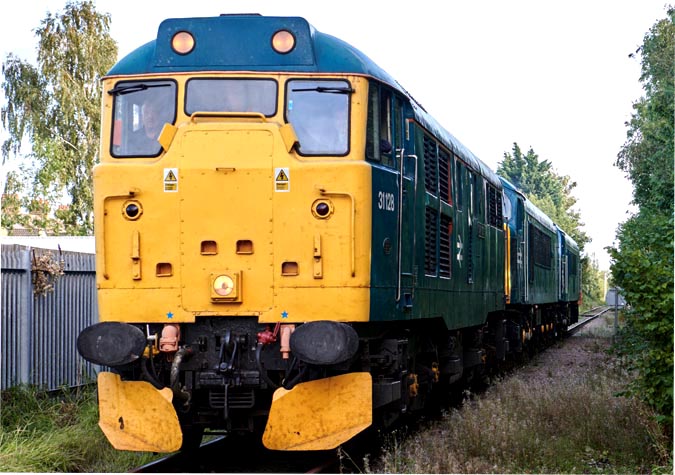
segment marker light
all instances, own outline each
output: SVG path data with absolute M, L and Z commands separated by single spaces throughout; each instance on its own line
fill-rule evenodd
M 180 31 L 174 35 L 171 41 L 171 45 L 174 51 L 179 54 L 185 55 L 191 52 L 194 48 L 195 44 L 195 40 L 191 33 L 184 31 Z
M 273 34 L 272 41 L 272 46 L 275 51 L 281 54 L 285 54 L 291 52 L 295 45 L 295 38 L 292 33 L 286 30 L 280 30 Z
M 136 204 L 132 203 L 128 205 L 127 205 L 125 209 L 126 214 L 131 218 L 135 218 L 138 216 L 139 212 L 139 208 Z
M 332 203 L 328 200 L 320 199 L 315 201 L 312 205 L 312 213 L 316 219 L 325 219 L 329 218 L 332 214 L 334 210 Z
M 225 275 L 220 275 L 214 280 L 213 287 L 214 291 L 219 295 L 225 297 L 231 294 L 234 289 L 234 283 L 233 279 L 229 276 Z
M 134 201 L 126 201 L 123 205 L 122 209 L 122 213 L 125 218 L 129 220 L 137 220 L 143 213 L 143 209 L 141 205 L 138 201 L 132 200 Z
M 330 209 L 327 203 L 318 203 L 316 207 L 316 212 L 319 216 L 324 217 L 329 213 Z

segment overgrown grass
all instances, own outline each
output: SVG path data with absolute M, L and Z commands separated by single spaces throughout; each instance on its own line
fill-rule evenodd
M 615 396 L 626 386 L 629 375 L 609 360 L 609 364 L 586 369 L 577 367 L 546 369 L 546 375 L 535 378 L 526 372 L 520 372 L 495 384 L 484 394 L 472 397 L 459 409 L 453 409 L 439 421 L 429 423 L 426 428 L 409 437 L 393 435 L 380 459 L 368 470 L 383 473 L 672 473 L 672 446 L 659 429 L 652 412 L 638 400 Z M 585 344 L 587 352 L 604 351 L 608 345 L 592 335 Z
M 30 386 L 18 386 L 2 393 L 0 436 L 0 472 L 124 472 L 158 458 L 154 454 L 115 451 L 98 428 L 98 416 L 95 387 L 86 387 L 75 392 L 65 391 L 57 396 L 51 396 Z

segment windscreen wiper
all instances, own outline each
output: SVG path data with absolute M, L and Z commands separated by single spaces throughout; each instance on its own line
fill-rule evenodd
M 123 95 L 137 92 L 146 90 L 150 88 L 161 87 L 169 87 L 169 84 L 151 84 L 139 83 L 141 84 L 126 85 L 122 85 L 118 86 L 106 92 L 111 95 Z
M 349 87 L 330 87 L 318 86 L 313 88 L 306 88 L 292 89 L 293 92 L 305 92 L 309 91 L 322 93 L 345 94 L 351 94 L 355 92 L 355 90 Z

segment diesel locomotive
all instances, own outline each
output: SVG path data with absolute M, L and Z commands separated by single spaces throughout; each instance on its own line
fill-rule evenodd
M 370 426 L 386 427 L 404 413 L 421 409 L 433 393 L 452 390 L 454 383 L 480 377 L 489 367 L 553 339 L 577 319 L 580 296 L 579 250 L 575 242 L 510 183 L 502 179 L 434 120 L 399 83 L 355 47 L 315 29 L 304 18 L 225 15 L 209 18 L 167 19 L 160 24 L 156 38 L 120 60 L 103 79 L 101 159 L 94 172 L 97 285 L 100 321 L 77 336 L 80 355 L 104 368 L 97 377 L 101 429 L 116 449 L 167 452 L 194 447 L 205 432 L 259 432 L 266 447 L 277 450 L 322 450 L 336 447 Z

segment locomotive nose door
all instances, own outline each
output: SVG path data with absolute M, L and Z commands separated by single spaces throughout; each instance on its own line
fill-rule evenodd
M 178 192 L 180 196 L 180 227 L 182 299 L 184 309 L 195 312 L 217 312 L 221 314 L 238 314 L 270 310 L 272 303 L 270 256 L 272 252 L 271 244 L 272 182 L 275 130 L 263 121 L 249 120 L 223 115 L 200 115 L 195 113 L 178 138 L 179 149 Z M 222 281 L 231 283 L 235 287 L 235 295 L 213 289 Z M 218 282 L 219 276 L 226 276 Z

